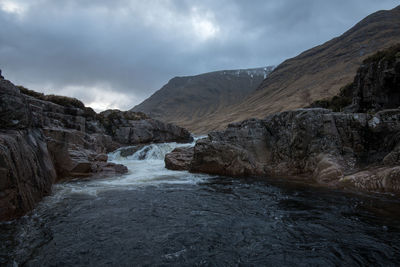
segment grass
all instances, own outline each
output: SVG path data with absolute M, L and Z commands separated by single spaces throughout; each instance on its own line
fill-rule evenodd
M 394 62 L 396 58 L 396 57 L 400 57 L 400 43 L 390 47 L 387 49 L 379 51 L 365 59 L 363 62 L 363 64 L 368 64 L 381 61 L 381 60 L 385 60 L 390 62 Z
M 353 83 L 349 83 L 340 89 L 340 91 L 339 95 L 329 98 L 315 101 L 307 107 L 315 108 L 320 107 L 318 108 L 323 108 L 330 109 L 335 112 L 338 112 L 343 111 L 344 108 L 352 103 L 352 96 L 354 85 Z
M 85 105 L 79 100 L 78 99 L 64 96 L 52 95 L 46 95 L 42 93 L 39 93 L 21 86 L 17 86 L 17 88 L 19 88 L 21 93 L 34 97 L 41 100 L 47 101 L 66 107 L 72 107 L 76 108 L 85 109 Z

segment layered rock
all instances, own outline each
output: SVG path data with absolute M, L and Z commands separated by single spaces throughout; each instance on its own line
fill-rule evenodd
M 45 195 L 49 193 L 56 176 L 54 166 L 48 151 L 45 137 L 40 129 L 32 129 L 32 116 L 28 109 L 26 100 L 12 83 L 0 78 L 0 124 L 1 128 L 0 133 L 0 220 L 7 219 L 20 215 L 29 210 Z
M 166 167 L 172 169 L 187 169 L 193 172 L 197 172 L 233 176 L 260 176 L 289 177 L 293 176 L 313 178 L 320 183 L 330 185 L 352 184 L 362 189 L 373 190 L 380 189 L 384 190 L 395 191 L 399 189 L 397 179 L 398 168 L 392 166 L 399 164 L 400 118 L 400 110 L 386 110 L 373 115 L 360 113 L 352 114 L 339 113 L 324 109 L 300 109 L 274 114 L 263 120 L 253 119 L 230 125 L 225 131 L 210 133 L 208 137 L 197 142 L 194 148 L 193 159 L 181 152 L 177 151 L 166 156 Z M 370 179 L 380 180 L 380 184 L 373 186 L 363 185 L 357 172 L 366 166 L 382 166 L 378 171 L 371 171 Z M 386 174 L 378 173 L 384 170 Z M 183 163 L 179 158 L 184 158 Z
M 40 130 L 28 129 L 26 130 L 9 130 L 0 132 L 0 220 L 12 218 L 23 214 L 34 207 L 37 202 L 44 196 L 50 193 L 52 185 L 56 177 L 54 166 L 47 148 L 46 140 L 43 134 Z
M 118 143 L 128 145 L 134 145 L 144 143 L 150 143 L 173 142 L 183 143 L 192 142 L 193 138 L 189 132 L 185 129 L 169 123 L 164 123 L 160 121 L 149 118 L 145 114 L 138 112 L 134 112 L 128 111 L 124 112 L 117 110 L 110 110 L 100 113 L 101 121 L 105 128 L 107 133 Z
M 33 208 L 36 203 L 44 196 L 50 193 L 52 184 L 57 180 L 84 177 L 98 177 L 126 173 L 128 169 L 122 165 L 109 162 L 106 154 L 122 146 L 156 142 L 191 142 L 192 138 L 189 132 L 182 128 L 154 120 L 142 114 L 132 112 L 108 111 L 102 114 L 97 114 L 91 109 L 86 107 L 79 100 L 62 96 L 46 95 L 34 92 L 22 87 L 17 87 L 1 77 L 0 82 L 0 220 L 10 219 L 23 214 Z

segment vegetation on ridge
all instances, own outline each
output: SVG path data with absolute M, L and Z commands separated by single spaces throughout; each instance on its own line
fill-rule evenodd
M 315 101 L 307 107 L 314 108 L 318 108 L 316 107 L 330 109 L 335 112 L 338 112 L 343 111 L 344 108 L 352 103 L 352 94 L 354 86 L 354 82 L 348 84 L 341 88 L 339 94 L 330 98 Z
M 21 93 L 28 95 L 41 100 L 47 101 L 63 106 L 68 107 L 72 107 L 76 108 L 85 109 L 85 105 L 79 100 L 78 99 L 64 96 L 55 95 L 51 94 L 52 95 L 46 95 L 42 93 L 36 92 L 19 85 L 19 86 L 16 87 L 19 88 Z
M 363 64 L 373 63 L 374 62 L 378 62 L 383 59 L 384 59 L 389 62 L 394 62 L 394 60 L 398 57 L 400 57 L 400 43 L 397 44 L 392 46 L 387 49 L 383 50 L 381 50 L 370 56 L 363 61 Z

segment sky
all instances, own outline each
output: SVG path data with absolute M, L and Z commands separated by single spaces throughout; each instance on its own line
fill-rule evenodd
M 252 68 L 279 64 L 286 59 L 297 55 L 303 51 L 325 42 L 343 33 L 369 14 L 382 9 L 391 9 L 400 4 L 397 0 L 251 0 L 98 0 L 0 0 L 0 67 L 5 77 L 15 83 L 40 92 L 76 97 L 97 111 L 113 108 L 128 110 L 148 97 L 174 77 L 192 75 L 218 70 Z

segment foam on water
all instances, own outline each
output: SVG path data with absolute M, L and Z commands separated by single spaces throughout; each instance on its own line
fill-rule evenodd
M 194 142 L 190 144 L 167 143 L 153 144 L 147 145 L 142 148 L 131 155 L 126 157 L 121 156 L 121 151 L 126 148 L 121 148 L 109 154 L 109 161 L 115 163 L 124 165 L 128 167 L 128 173 L 121 176 L 108 177 L 103 179 L 95 179 L 87 181 L 75 181 L 56 185 L 54 189 L 58 192 L 53 196 L 62 198 L 67 194 L 86 194 L 96 196 L 100 192 L 111 190 L 120 189 L 127 190 L 149 185 L 156 186 L 164 184 L 196 184 L 210 177 L 209 175 L 197 174 L 193 174 L 186 171 L 174 171 L 166 169 L 164 161 L 165 155 L 178 147 L 189 147 L 195 145 L 196 138 Z

